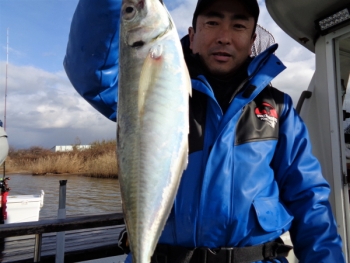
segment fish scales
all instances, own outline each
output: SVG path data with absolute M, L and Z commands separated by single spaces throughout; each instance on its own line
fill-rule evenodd
M 183 171 L 187 165 L 188 145 L 188 100 L 191 88 L 190 79 L 183 57 L 182 50 L 178 35 L 171 17 L 163 4 L 158 0 L 123 0 L 122 5 L 120 29 L 119 83 L 118 92 L 117 143 L 118 173 L 122 196 L 123 208 L 131 251 L 133 256 L 133 262 L 140 263 L 149 262 L 171 209 Z

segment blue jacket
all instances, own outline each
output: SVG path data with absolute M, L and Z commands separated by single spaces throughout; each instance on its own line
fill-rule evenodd
M 273 53 L 278 46 L 274 45 L 258 56 L 249 64 L 248 71 L 249 80 L 234 98 L 227 111 L 223 113 L 204 75 L 192 76 L 192 89 L 198 98 L 205 97 L 205 112 L 200 135 L 193 139 L 199 146 L 190 148 L 188 167 L 183 175 L 173 208 L 159 242 L 190 247 L 250 246 L 267 242 L 275 239 L 285 232 L 290 231 L 295 253 L 301 262 L 344 262 L 341 245 L 341 241 L 328 200 L 330 189 L 321 172 L 320 164 L 312 154 L 306 126 L 296 112 L 289 96 L 268 85 L 285 67 Z M 76 90 L 94 107 L 111 120 L 116 118 L 118 71 L 119 14 L 121 5 L 121 0 L 80 0 L 73 19 L 64 65 L 68 76 Z M 193 97 L 190 103 L 190 110 L 200 106 Z

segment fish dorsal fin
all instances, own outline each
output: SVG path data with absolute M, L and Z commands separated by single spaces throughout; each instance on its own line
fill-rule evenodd
M 151 48 L 148 54 L 145 59 L 141 72 L 139 83 L 138 104 L 139 113 L 143 115 L 144 106 L 147 96 L 154 86 L 156 82 L 163 63 L 163 59 L 162 55 L 163 53 L 163 49 L 162 45 L 158 44 Z

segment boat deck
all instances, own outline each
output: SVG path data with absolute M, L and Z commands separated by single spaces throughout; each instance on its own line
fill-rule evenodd
M 76 262 L 122 255 L 123 253 L 117 245 L 117 240 L 120 232 L 125 226 L 117 225 L 119 226 L 112 226 L 89 229 L 66 231 L 65 234 L 65 262 Z M 34 235 L 26 235 L 28 236 L 10 237 L 0 240 L 0 262 L 19 262 L 17 263 L 33 262 L 35 239 Z M 41 258 L 40 262 L 55 262 L 56 246 L 56 233 L 48 233 L 43 234 L 41 254 Z

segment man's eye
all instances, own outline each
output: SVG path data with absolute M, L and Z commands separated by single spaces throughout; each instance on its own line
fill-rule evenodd
M 238 29 L 245 29 L 246 27 L 242 24 L 235 24 L 234 27 Z
M 218 23 L 214 21 L 210 21 L 206 22 L 206 24 L 211 25 L 211 26 L 218 25 Z

